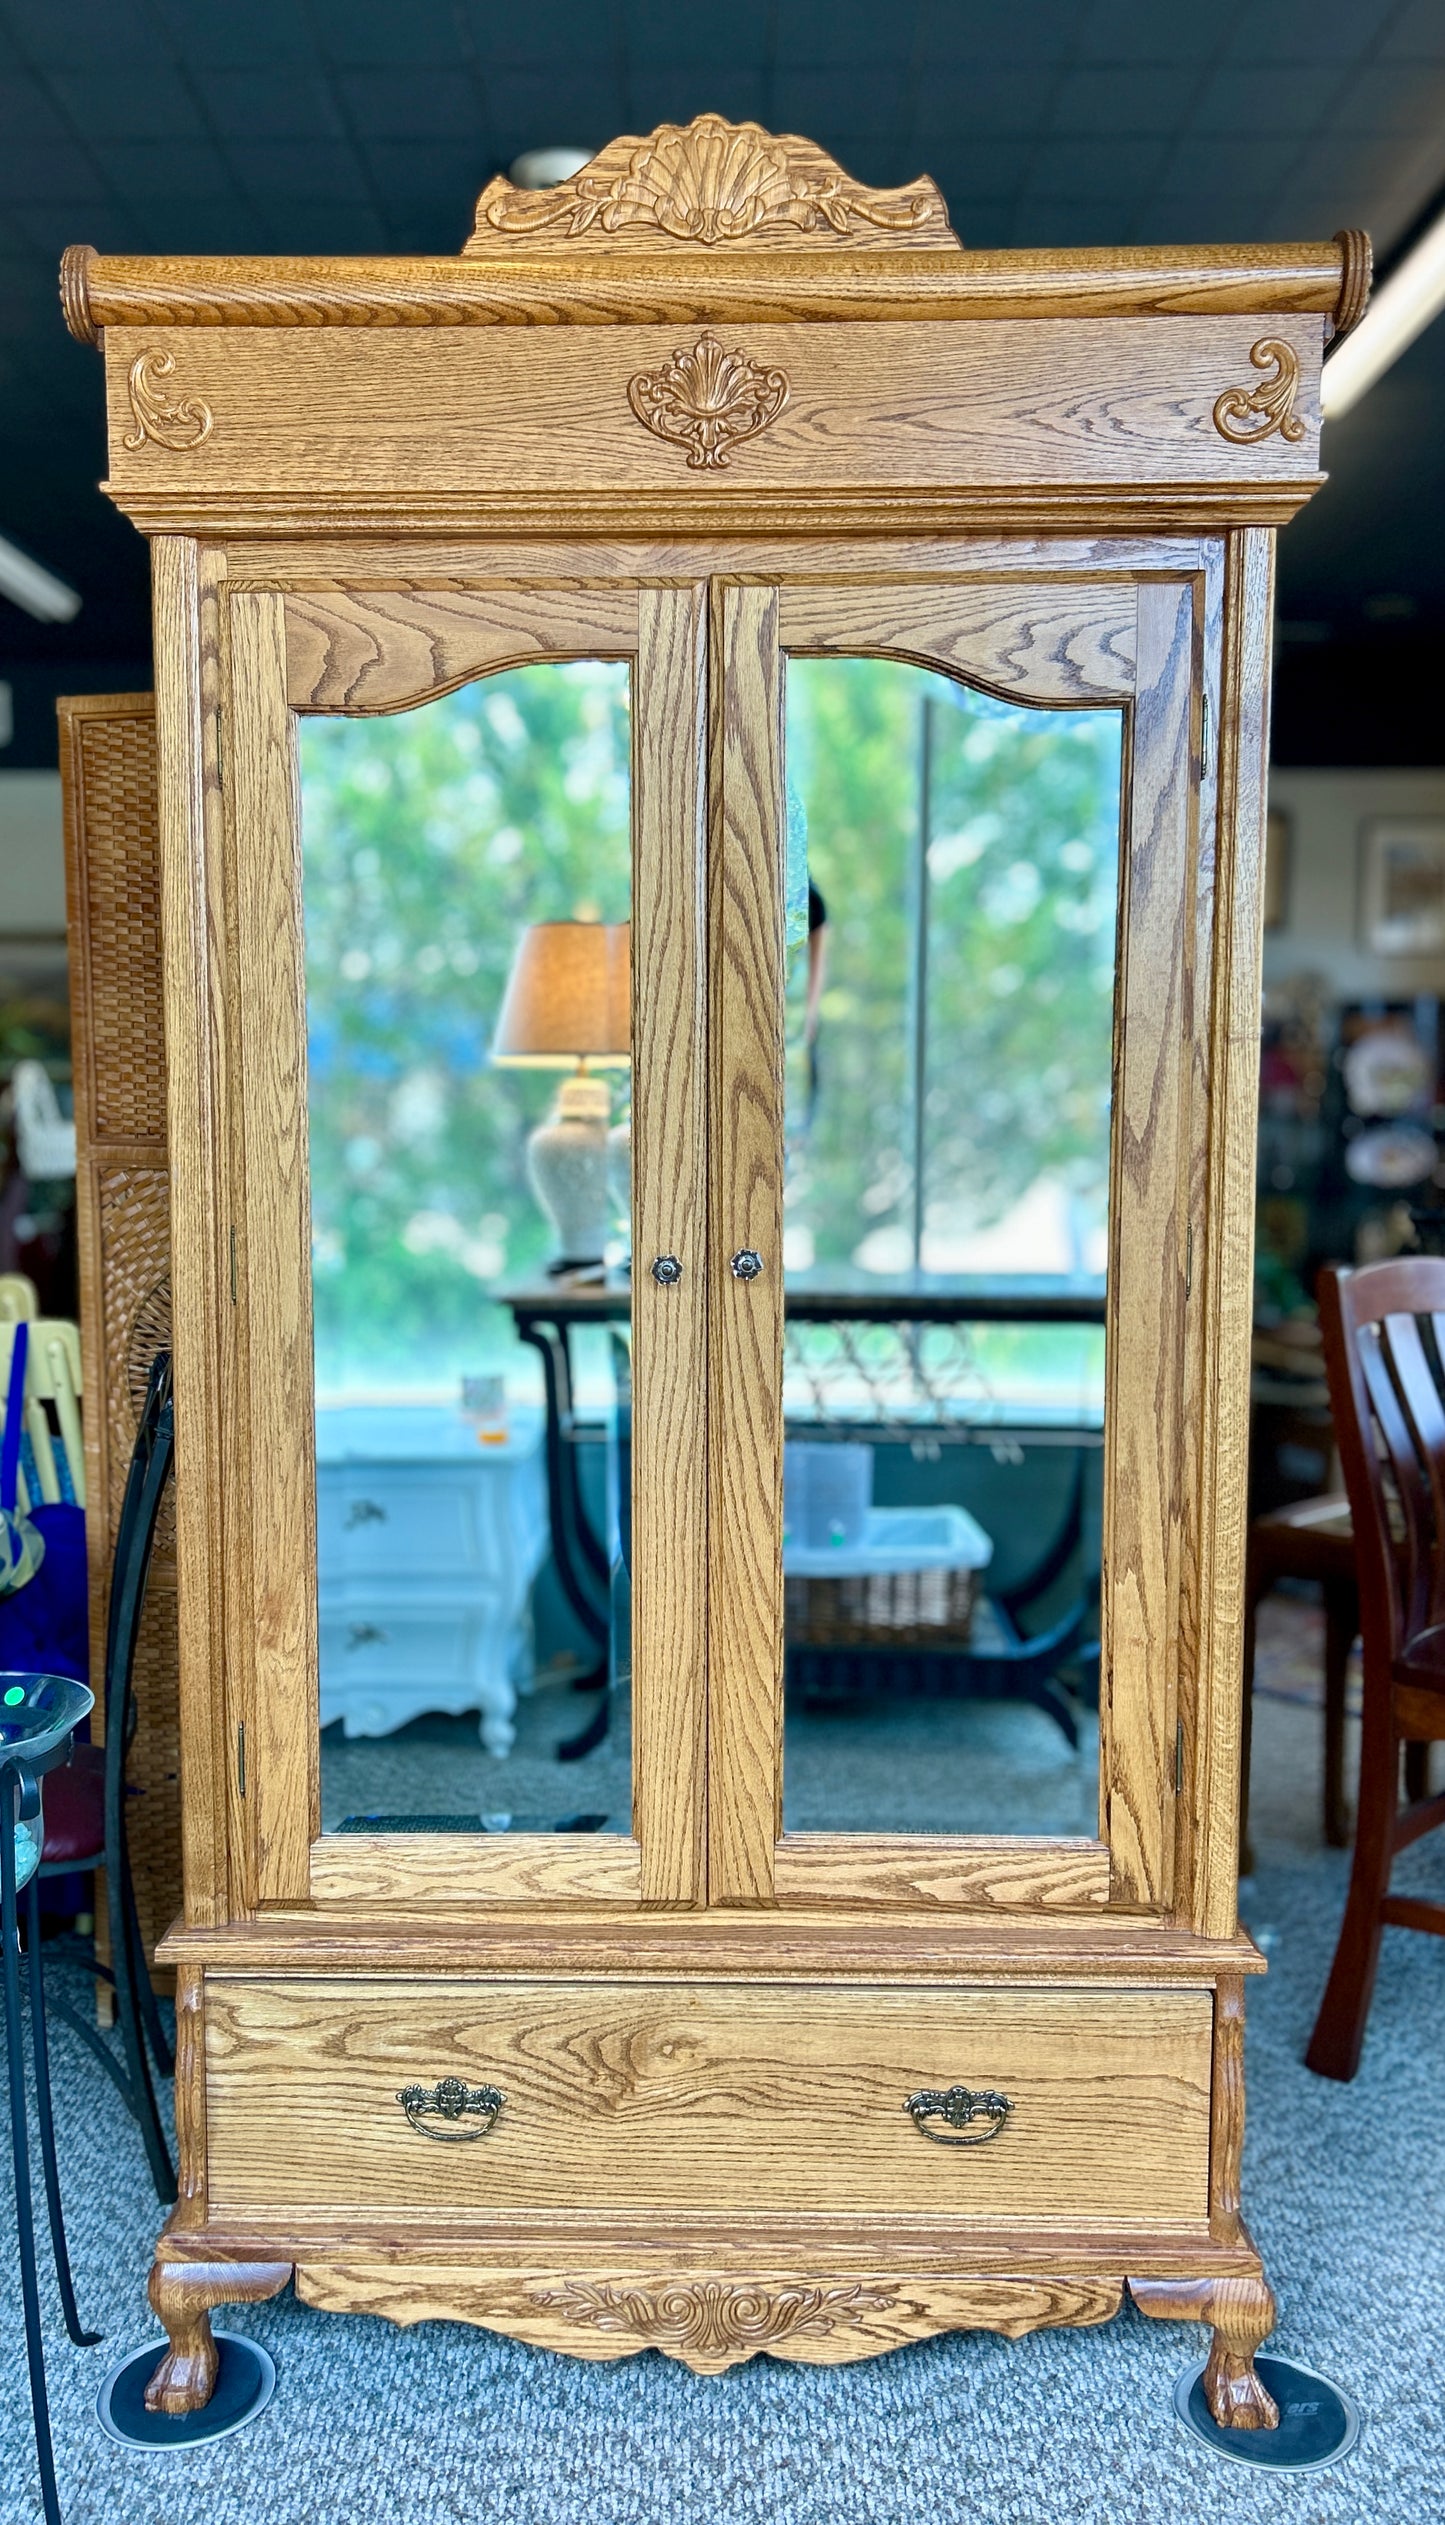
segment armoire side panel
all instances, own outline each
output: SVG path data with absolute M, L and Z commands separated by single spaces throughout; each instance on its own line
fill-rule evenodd
M 65 839 L 77 1157 L 80 1302 L 84 1373 L 92 1680 L 100 1691 L 115 1530 L 150 1357 L 170 1336 L 169 1188 L 165 1109 L 154 709 L 150 694 L 65 697 L 58 706 Z M 137 1903 L 146 1949 L 152 1949 L 181 1908 L 176 1582 L 173 1504 L 163 1504 L 138 1647 L 135 1676 L 137 1727 L 128 1770 L 135 1795 L 127 1819 Z

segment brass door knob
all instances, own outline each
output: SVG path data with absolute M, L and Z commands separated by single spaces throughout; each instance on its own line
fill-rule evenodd
M 751 1282 L 761 1275 L 764 1268 L 762 1256 L 755 1249 L 743 1248 L 732 1255 L 730 1266 L 733 1276 L 740 1281 Z

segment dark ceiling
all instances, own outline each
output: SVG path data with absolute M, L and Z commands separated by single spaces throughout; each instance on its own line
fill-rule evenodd
M 481 184 L 526 148 L 551 142 L 587 145 L 709 109 L 808 134 L 875 186 L 934 174 L 965 243 L 982 246 L 1299 239 L 1364 225 L 1384 257 L 1409 233 L 1445 178 L 1445 0 L 898 0 L 734 0 L 712 11 L 670 0 L 301 0 L 0 0 L 0 529 L 83 592 L 73 624 L 42 627 L 0 598 L 0 671 L 15 687 L 17 728 L 8 763 L 53 761 L 53 692 L 149 679 L 145 549 L 93 488 L 103 466 L 100 367 L 62 331 L 54 276 L 62 247 L 207 253 L 455 252 Z M 1325 440 L 1331 482 L 1282 540 L 1277 751 L 1292 761 L 1441 761 L 1435 702 L 1445 661 L 1445 325 L 1440 322 Z

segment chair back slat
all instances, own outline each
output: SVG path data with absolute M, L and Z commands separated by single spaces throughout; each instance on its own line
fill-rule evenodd
M 1428 1488 L 1429 1529 L 1424 1564 L 1414 1575 L 1423 1599 L 1419 1628 L 1445 1620 L 1445 1465 L 1445 1408 L 1436 1371 L 1427 1355 L 1420 1322 L 1413 1314 L 1387 1318 L 1381 1336 L 1408 1429 L 1413 1455 Z
M 1421 1320 L 1445 1319 L 1445 1257 L 1411 1257 L 1354 1270 L 1330 1269 L 1320 1275 L 1320 1312 L 1332 1408 L 1356 1540 L 1365 1657 L 1394 1661 L 1418 1632 L 1441 1619 L 1445 1597 L 1445 1401 L 1421 1332 Z

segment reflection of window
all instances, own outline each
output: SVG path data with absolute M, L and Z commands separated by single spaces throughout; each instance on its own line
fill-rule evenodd
M 788 766 L 807 819 L 807 869 L 827 900 L 830 941 L 813 1076 L 802 1045 L 803 958 L 796 957 L 790 983 L 789 1163 L 785 1257 L 794 1269 L 1101 1274 L 1105 1258 L 1121 737 L 1117 711 L 1045 711 L 1004 704 L 908 666 L 875 660 L 792 660 L 788 675 Z
M 322 1395 L 434 1392 L 454 1399 L 458 1375 L 517 1367 L 510 1317 L 489 1297 L 494 1282 L 540 1270 L 550 1230 L 525 1178 L 526 1139 L 555 1096 L 555 1076 L 491 1066 L 488 1047 L 519 933 L 534 921 L 581 918 L 625 922 L 630 910 L 629 671 L 625 664 L 584 663 L 517 669 L 395 717 L 301 721 L 311 1177 L 317 1376 Z

